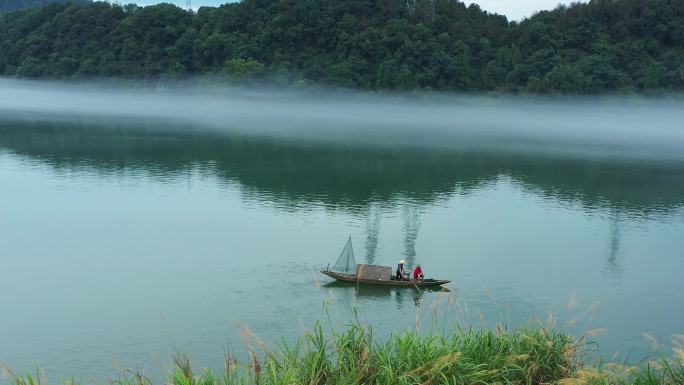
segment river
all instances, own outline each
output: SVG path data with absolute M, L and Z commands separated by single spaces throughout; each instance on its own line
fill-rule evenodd
M 197 365 L 220 369 L 226 347 L 241 357 L 248 329 L 269 346 L 296 338 L 316 321 L 343 325 L 357 314 L 360 322 L 372 324 L 379 336 L 411 328 L 447 330 L 457 324 L 493 328 L 498 322 L 513 327 L 547 320 L 552 313 L 559 328 L 577 334 L 588 333 L 600 355 L 634 362 L 652 353 L 644 332 L 667 344 L 672 334 L 684 332 L 684 246 L 684 162 L 681 158 L 645 159 L 631 157 L 557 156 L 548 153 L 501 149 L 363 145 L 183 129 L 157 129 L 158 123 L 136 120 L 93 121 L 80 119 L 33 120 L 5 118 L 0 125 L 0 294 L 0 361 L 19 373 L 32 372 L 38 364 L 53 383 L 69 377 L 107 379 L 123 368 L 143 368 L 150 376 L 159 378 L 175 349 L 187 351 Z M 410 267 L 420 262 L 427 276 L 452 280 L 446 292 L 367 288 L 335 284 L 318 272 L 334 261 L 351 235 L 357 262 L 392 265 L 404 257 Z

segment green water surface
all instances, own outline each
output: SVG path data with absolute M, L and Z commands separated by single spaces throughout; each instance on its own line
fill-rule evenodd
M 295 338 L 329 313 L 334 324 L 350 321 L 355 308 L 361 321 L 372 324 L 380 336 L 413 327 L 447 329 L 458 322 L 483 328 L 502 323 L 515 327 L 537 316 L 545 323 L 549 312 L 569 331 L 579 333 L 605 327 L 602 335 L 593 338 L 602 354 L 637 361 L 652 351 L 642 333 L 653 335 L 666 345 L 670 335 L 684 332 L 684 163 L 674 160 L 556 156 L 517 151 L 368 146 L 240 136 L 183 129 L 165 130 L 146 122 L 87 123 L 77 122 L 46 123 L 8 120 L 0 125 L 0 361 L 22 374 L 40 365 L 53 383 L 71 376 L 105 379 L 121 368 L 137 367 L 158 378 L 176 348 L 187 351 L 198 365 L 221 369 L 226 346 L 242 355 L 244 327 L 253 331 L 268 345 Z M 420 262 L 427 276 L 451 280 L 448 292 L 369 288 L 335 284 L 317 272 L 335 259 L 351 234 L 358 262 L 391 265 L 405 257 L 410 268 Z M 574 327 L 573 316 L 583 317 Z

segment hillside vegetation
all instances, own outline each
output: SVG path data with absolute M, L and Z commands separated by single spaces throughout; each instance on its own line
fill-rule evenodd
M 195 14 L 169 4 L 144 7 L 115 5 L 106 3 L 57 5 L 18 11 L 0 16 L 0 76 L 31 78 L 119 77 L 154 80 L 218 73 L 231 81 L 305 82 L 364 89 L 524 92 L 547 93 L 582 93 L 680 91 L 684 88 L 684 0 L 597 0 L 541 12 L 521 22 L 510 22 L 503 16 L 485 12 L 478 7 L 451 0 L 246 0 L 213 8 L 200 8 Z

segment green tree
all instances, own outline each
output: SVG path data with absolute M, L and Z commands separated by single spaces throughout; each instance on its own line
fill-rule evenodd
M 599 93 L 625 90 L 676 91 L 684 90 L 684 8 L 674 0 L 594 0 L 541 12 L 519 22 L 509 22 L 505 17 L 483 11 L 477 6 L 449 0 L 246 0 L 189 12 L 167 3 L 144 7 L 133 5 L 121 6 L 105 2 L 63 1 L 43 6 L 47 0 L 3 0 L 0 9 L 28 8 L 0 14 L 0 76 L 59 78 L 117 76 L 150 80 L 210 74 L 231 80 L 305 84 L 320 83 L 344 87 L 377 89 L 578 93 Z
M 545 77 L 541 87 L 554 93 L 571 94 L 581 93 L 585 91 L 585 82 L 584 73 L 574 66 L 565 64 L 561 64 L 553 68 Z

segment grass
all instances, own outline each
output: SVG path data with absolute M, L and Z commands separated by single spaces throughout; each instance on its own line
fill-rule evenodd
M 583 337 L 572 337 L 551 327 L 528 327 L 512 331 L 460 328 L 447 333 L 425 335 L 414 331 L 396 334 L 383 341 L 374 340 L 372 329 L 354 323 L 340 332 L 326 331 L 318 324 L 292 345 L 282 342 L 274 349 L 261 348 L 261 353 L 251 349 L 249 362 L 240 363 L 226 354 L 224 371 L 217 373 L 207 369 L 195 373 L 187 354 L 177 353 L 167 383 L 171 385 L 336 385 L 369 384 L 405 385 L 412 384 L 526 385 L 541 384 L 576 385 L 684 385 L 684 348 L 675 339 L 674 357 L 661 357 L 637 366 L 624 366 L 613 364 L 584 365 L 583 360 L 587 345 Z M 125 371 L 110 385 L 151 385 L 152 381 L 138 371 Z M 15 375 L 5 367 L 5 374 L 11 385 L 46 385 L 40 373 L 23 377 Z M 71 378 L 66 385 L 75 385 L 80 383 Z

